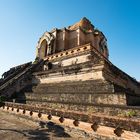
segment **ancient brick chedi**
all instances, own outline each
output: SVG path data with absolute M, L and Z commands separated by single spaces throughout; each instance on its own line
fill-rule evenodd
M 87 111 L 88 112 L 93 111 L 102 110 L 98 108 L 109 106 L 107 107 L 116 106 L 140 105 L 140 83 L 112 64 L 108 59 L 109 55 L 107 44 L 107 40 L 104 34 L 100 31 L 94 28 L 94 27 L 88 19 L 84 18 L 77 23 L 73 25 L 66 28 L 60 29 L 56 29 L 56 28 L 49 32 L 45 32 L 39 40 L 37 45 L 36 52 L 37 53 L 35 61 L 32 63 L 27 63 L 17 67 L 11 69 L 3 75 L 3 79 L 1 79 L 0 84 L 0 90 L 1 96 L 5 96 L 8 101 L 12 101 L 30 104 L 40 106 L 44 106 L 56 109 L 63 109 Z

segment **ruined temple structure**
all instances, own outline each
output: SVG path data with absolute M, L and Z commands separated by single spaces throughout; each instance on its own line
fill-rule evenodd
M 0 90 L 1 96 L 5 96 L 7 101 L 12 101 L 20 103 L 25 103 L 31 105 L 42 107 L 48 107 L 54 109 L 72 110 L 76 111 L 93 112 L 103 112 L 112 111 L 116 112 L 114 108 L 118 109 L 123 108 L 130 106 L 140 106 L 140 83 L 118 68 L 109 61 L 109 52 L 107 44 L 107 40 L 104 34 L 100 31 L 95 28 L 87 18 L 84 18 L 75 24 L 66 28 L 58 29 L 56 28 L 49 32 L 45 32 L 41 37 L 38 42 L 36 49 L 36 60 L 32 63 L 27 63 L 11 69 L 3 75 L 3 79 L 0 80 Z

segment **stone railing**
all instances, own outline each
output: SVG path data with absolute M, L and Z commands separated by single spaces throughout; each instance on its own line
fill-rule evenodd
M 12 74 L 10 74 L 5 78 L 3 80 L 0 84 L 0 86 L 1 86 L 11 79 L 24 70 L 33 63 L 30 62 L 19 66 L 16 67 L 18 68 L 14 70 Z
M 90 50 L 91 50 L 91 45 L 89 44 L 91 43 L 87 44 L 73 48 L 68 50 L 53 54 L 54 55 L 50 55 L 45 58 L 45 60 L 49 60 L 50 61 L 60 58 L 68 56 L 79 53 L 84 52 Z
M 17 71 L 8 79 L 0 86 L 0 91 L 2 95 L 4 93 L 5 95 L 5 90 L 2 89 L 4 89 L 8 90 L 8 86 L 9 87 L 13 86 L 13 82 L 14 84 L 18 83 L 18 80 L 23 76 L 28 73 L 30 74 L 36 66 L 38 66 L 41 62 L 42 64 L 43 60 L 41 60 L 36 64 L 32 64 L 31 62 L 26 64 L 23 68 L 21 68 Z M 27 74 L 26 78 L 28 76 Z M 10 92 L 12 92 L 11 89 Z M 14 87 L 13 89 L 15 90 Z

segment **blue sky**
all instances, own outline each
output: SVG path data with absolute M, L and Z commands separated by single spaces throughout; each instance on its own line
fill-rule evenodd
M 83 17 L 87 17 L 93 24 L 96 27 L 104 33 L 108 40 L 108 44 L 110 56 L 110 61 L 118 67 L 133 77 L 140 81 L 140 17 L 140 0 L 0 0 L 0 75 L 11 67 L 34 60 L 35 56 L 35 51 L 37 43 L 41 35 L 46 31 L 48 31 L 55 27 L 60 28 L 66 27 L 78 21 Z

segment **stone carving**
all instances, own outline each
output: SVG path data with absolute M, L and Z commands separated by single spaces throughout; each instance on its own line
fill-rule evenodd
M 64 67 L 63 66 L 63 65 L 62 61 L 59 61 L 58 64 L 58 68 Z
M 52 69 L 52 65 L 53 66 L 51 62 L 46 61 L 43 66 L 43 69 L 44 71 Z
M 76 65 L 78 62 L 78 60 L 77 57 L 75 61 L 72 61 L 72 65 Z

